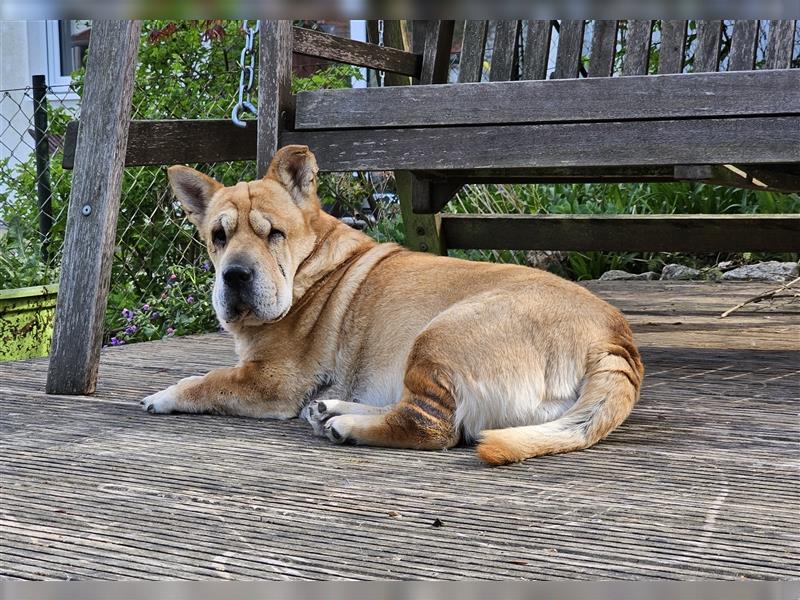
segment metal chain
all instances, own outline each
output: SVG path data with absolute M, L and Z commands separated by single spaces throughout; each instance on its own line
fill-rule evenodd
M 378 44 L 380 47 L 384 47 L 384 20 L 380 19 L 382 20 L 378 20 Z M 378 70 L 379 87 L 384 87 L 385 73 L 383 70 Z
M 255 63 L 255 54 L 253 50 L 254 45 L 255 35 L 260 31 L 260 20 L 255 20 L 255 27 L 250 27 L 248 19 L 243 21 L 242 29 L 246 34 L 246 39 L 245 44 L 240 56 L 240 65 L 241 69 L 238 93 L 238 102 L 234 107 L 231 115 L 232 121 L 236 126 L 244 128 L 248 124 L 240 116 L 241 111 L 249 112 L 254 115 L 258 113 L 252 102 L 252 89 L 254 81 Z M 247 64 L 248 55 L 251 61 Z

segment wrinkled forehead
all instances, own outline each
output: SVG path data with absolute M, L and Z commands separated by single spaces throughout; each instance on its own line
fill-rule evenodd
M 287 191 L 277 182 L 270 180 L 260 180 L 251 182 L 240 182 L 233 186 L 222 188 L 214 197 L 210 213 L 212 224 L 221 224 L 227 228 L 235 228 L 239 220 L 248 221 L 255 230 L 259 230 L 269 227 L 265 221 L 277 215 L 294 216 L 294 212 L 299 212 Z

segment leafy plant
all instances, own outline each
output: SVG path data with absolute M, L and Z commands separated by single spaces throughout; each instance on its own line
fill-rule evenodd
M 40 249 L 27 234 L 20 218 L 14 218 L 5 233 L 0 234 L 0 289 L 9 289 L 39 285 L 50 283 L 50 274 L 41 257 Z
M 205 261 L 199 265 L 173 265 L 164 281 L 161 293 L 150 297 L 141 303 L 135 289 L 129 286 L 112 290 L 113 304 L 124 307 L 118 311 L 108 312 L 106 316 L 106 330 L 110 332 L 109 344 L 115 346 L 133 342 L 148 341 L 167 337 L 212 331 L 219 327 L 211 303 L 214 275 L 209 262 Z

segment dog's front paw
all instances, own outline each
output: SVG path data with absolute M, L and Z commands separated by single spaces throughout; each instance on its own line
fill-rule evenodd
M 313 401 L 303 410 L 303 414 L 306 420 L 313 428 L 315 435 L 323 437 L 326 436 L 325 427 L 326 422 L 335 415 L 340 414 L 336 410 L 336 405 L 341 401 L 333 399 Z
M 177 384 L 171 386 L 166 389 L 146 397 L 140 401 L 140 405 L 149 413 L 158 414 L 165 414 L 173 412 L 177 403 Z
M 156 414 L 168 414 L 177 410 L 180 397 L 180 388 L 186 384 L 203 378 L 199 376 L 191 376 L 183 379 L 176 384 L 149 396 L 140 401 L 140 405 L 149 413 Z

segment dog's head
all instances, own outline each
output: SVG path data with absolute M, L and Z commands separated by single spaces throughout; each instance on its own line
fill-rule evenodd
M 312 225 L 321 212 L 317 194 L 317 163 L 307 146 L 285 146 L 276 153 L 265 177 L 254 182 L 242 182 L 227 188 L 215 180 L 189 167 L 173 166 L 168 169 L 169 182 L 190 220 L 196 227 L 207 248 L 216 271 L 213 298 L 213 304 L 218 317 L 224 326 L 235 323 L 255 325 L 277 321 L 288 313 L 292 304 L 293 281 L 299 264 L 312 252 L 317 237 Z

